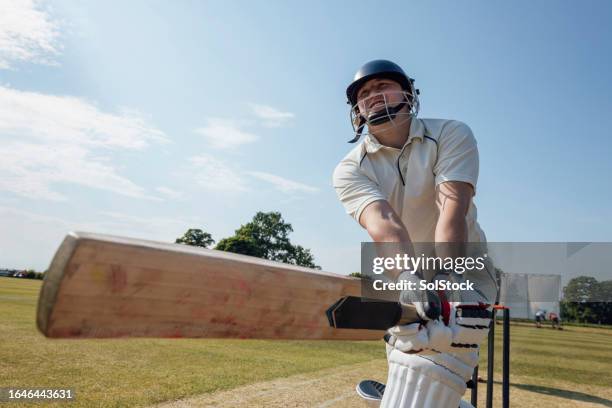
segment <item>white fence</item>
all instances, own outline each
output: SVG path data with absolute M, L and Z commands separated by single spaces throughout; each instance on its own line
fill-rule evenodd
M 500 304 L 510 307 L 511 317 L 534 319 L 537 311 L 541 309 L 559 314 L 559 303 L 561 292 L 561 275 L 555 275 L 525 274 L 511 273 L 503 273 L 501 277 L 500 294 Z

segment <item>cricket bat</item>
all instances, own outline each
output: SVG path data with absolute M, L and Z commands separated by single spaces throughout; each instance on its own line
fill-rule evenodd
M 326 339 L 365 340 L 382 338 L 384 328 L 380 321 L 393 322 L 398 315 L 397 304 L 391 305 L 392 316 L 381 319 L 379 302 L 363 302 L 354 310 L 355 302 L 361 291 L 360 279 L 226 252 L 188 246 L 88 233 L 74 232 L 68 234 L 57 251 L 45 276 L 38 303 L 37 326 L 45 336 L 53 338 L 109 338 L 132 337 L 182 338 Z M 338 307 L 339 299 L 351 297 L 351 301 L 343 306 L 351 305 L 353 312 Z M 353 320 L 350 313 L 367 314 Z M 410 311 L 404 311 L 403 317 L 412 316 Z M 332 321 L 338 313 L 337 322 Z
M 439 301 L 434 301 L 422 304 L 425 316 L 419 315 L 416 309 L 413 305 L 400 304 L 399 302 L 384 301 L 373 299 L 364 299 L 360 297 L 351 296 L 347 296 L 340 299 L 326 311 L 330 326 L 337 328 L 363 329 L 374 330 L 385 330 L 396 325 L 404 325 L 417 322 L 422 322 L 426 320 L 433 320 L 438 318 L 441 311 Z

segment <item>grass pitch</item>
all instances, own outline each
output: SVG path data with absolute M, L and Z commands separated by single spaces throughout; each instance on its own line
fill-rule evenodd
M 354 367 L 363 367 L 363 376 L 384 379 L 385 360 L 383 342 L 294 341 L 155 339 L 105 340 L 52 340 L 44 338 L 35 328 L 35 309 L 41 281 L 9 278 L 0 278 L 0 387 L 20 387 L 73 388 L 77 399 L 69 405 L 76 407 L 99 406 L 103 407 L 144 406 L 194 396 L 201 402 L 232 389 L 245 390 L 253 383 L 269 384 L 287 378 L 318 378 L 332 371 L 359 373 L 352 376 L 335 375 L 338 395 L 351 397 L 355 379 L 362 375 Z M 570 327 L 563 331 L 513 324 L 511 334 L 511 406 L 545 406 L 545 398 L 555 398 L 555 404 L 573 406 L 612 407 L 612 330 Z M 501 381 L 501 326 L 497 325 L 496 338 L 496 381 Z M 304 386 L 288 387 L 288 399 L 296 399 L 294 406 L 309 406 L 297 403 Z M 486 346 L 481 352 L 481 376 L 486 377 Z M 66 402 L 53 402 L 44 406 L 64 406 Z M 485 384 L 480 384 L 480 396 L 484 397 Z M 342 399 L 337 397 L 337 403 L 342 407 Z M 22 406 L 12 402 L 9 406 Z M 496 390 L 497 399 L 501 391 Z

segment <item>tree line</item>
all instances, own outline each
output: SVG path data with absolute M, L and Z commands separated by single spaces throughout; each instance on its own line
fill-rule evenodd
M 216 244 L 210 233 L 206 232 L 201 229 L 193 228 L 187 230 L 184 235 L 176 239 L 175 243 L 201 247 L 257 257 L 275 261 L 317 269 L 321 269 L 315 262 L 314 256 L 310 250 L 299 245 L 293 244 L 289 238 L 289 234 L 294 231 L 292 225 L 284 220 L 280 212 L 257 212 L 251 221 L 239 227 L 233 235 L 222 239 Z M 43 279 L 45 272 L 40 272 L 31 269 L 23 271 L 17 271 L 18 273 L 10 276 L 32 279 Z
M 292 243 L 289 238 L 289 234 L 293 231 L 292 225 L 284 220 L 280 212 L 257 212 L 251 221 L 239 227 L 232 236 L 221 239 L 216 245 L 211 234 L 200 229 L 193 228 L 186 231 L 184 235 L 176 239 L 175 243 L 201 247 L 257 257 L 270 260 L 317 269 L 321 269 L 315 262 L 314 257 L 310 250 Z
M 26 270 L 16 271 L 12 273 L 0 275 L 1 276 L 12 277 L 30 279 L 38 279 L 42 280 L 44 277 L 44 273 L 46 272 L 38 272 L 32 269 L 28 269 Z
M 570 280 L 563 290 L 563 299 L 560 304 L 561 318 L 566 321 L 582 323 L 612 324 L 612 280 L 599 282 L 594 277 L 580 276 Z

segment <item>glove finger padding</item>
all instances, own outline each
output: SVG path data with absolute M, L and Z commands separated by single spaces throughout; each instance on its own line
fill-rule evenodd
M 417 323 L 401 326 L 396 326 L 387 330 L 388 334 L 385 338 L 386 342 L 391 346 L 403 352 L 420 352 L 426 349 L 441 352 L 450 351 L 453 335 L 451 328 L 447 327 L 439 320 L 428 321 L 425 326 Z
M 487 305 L 460 304 L 454 303 L 449 305 L 451 311 L 448 326 L 441 320 L 437 319 L 428 321 L 425 325 L 418 323 L 394 326 L 388 330 L 385 340 L 390 346 L 400 351 L 408 353 L 430 354 L 439 352 L 443 353 L 454 352 L 471 351 L 480 345 L 488 335 L 491 313 Z
M 476 348 L 484 341 L 488 334 L 489 328 L 491 321 L 491 312 L 486 305 L 458 304 L 453 305 L 454 312 L 451 316 L 450 326 L 452 330 L 452 347 L 456 349 L 472 349 Z
M 437 320 L 428 321 L 426 326 L 428 334 L 429 339 L 429 343 L 428 348 L 438 351 L 443 352 L 449 350 L 452 342 L 453 334 L 451 328 L 446 326 L 441 321 Z
M 416 352 L 428 347 L 429 340 L 427 331 L 425 327 L 418 323 L 414 323 L 412 324 L 393 327 L 387 330 L 388 336 L 385 337 L 386 342 L 391 346 L 403 352 Z

